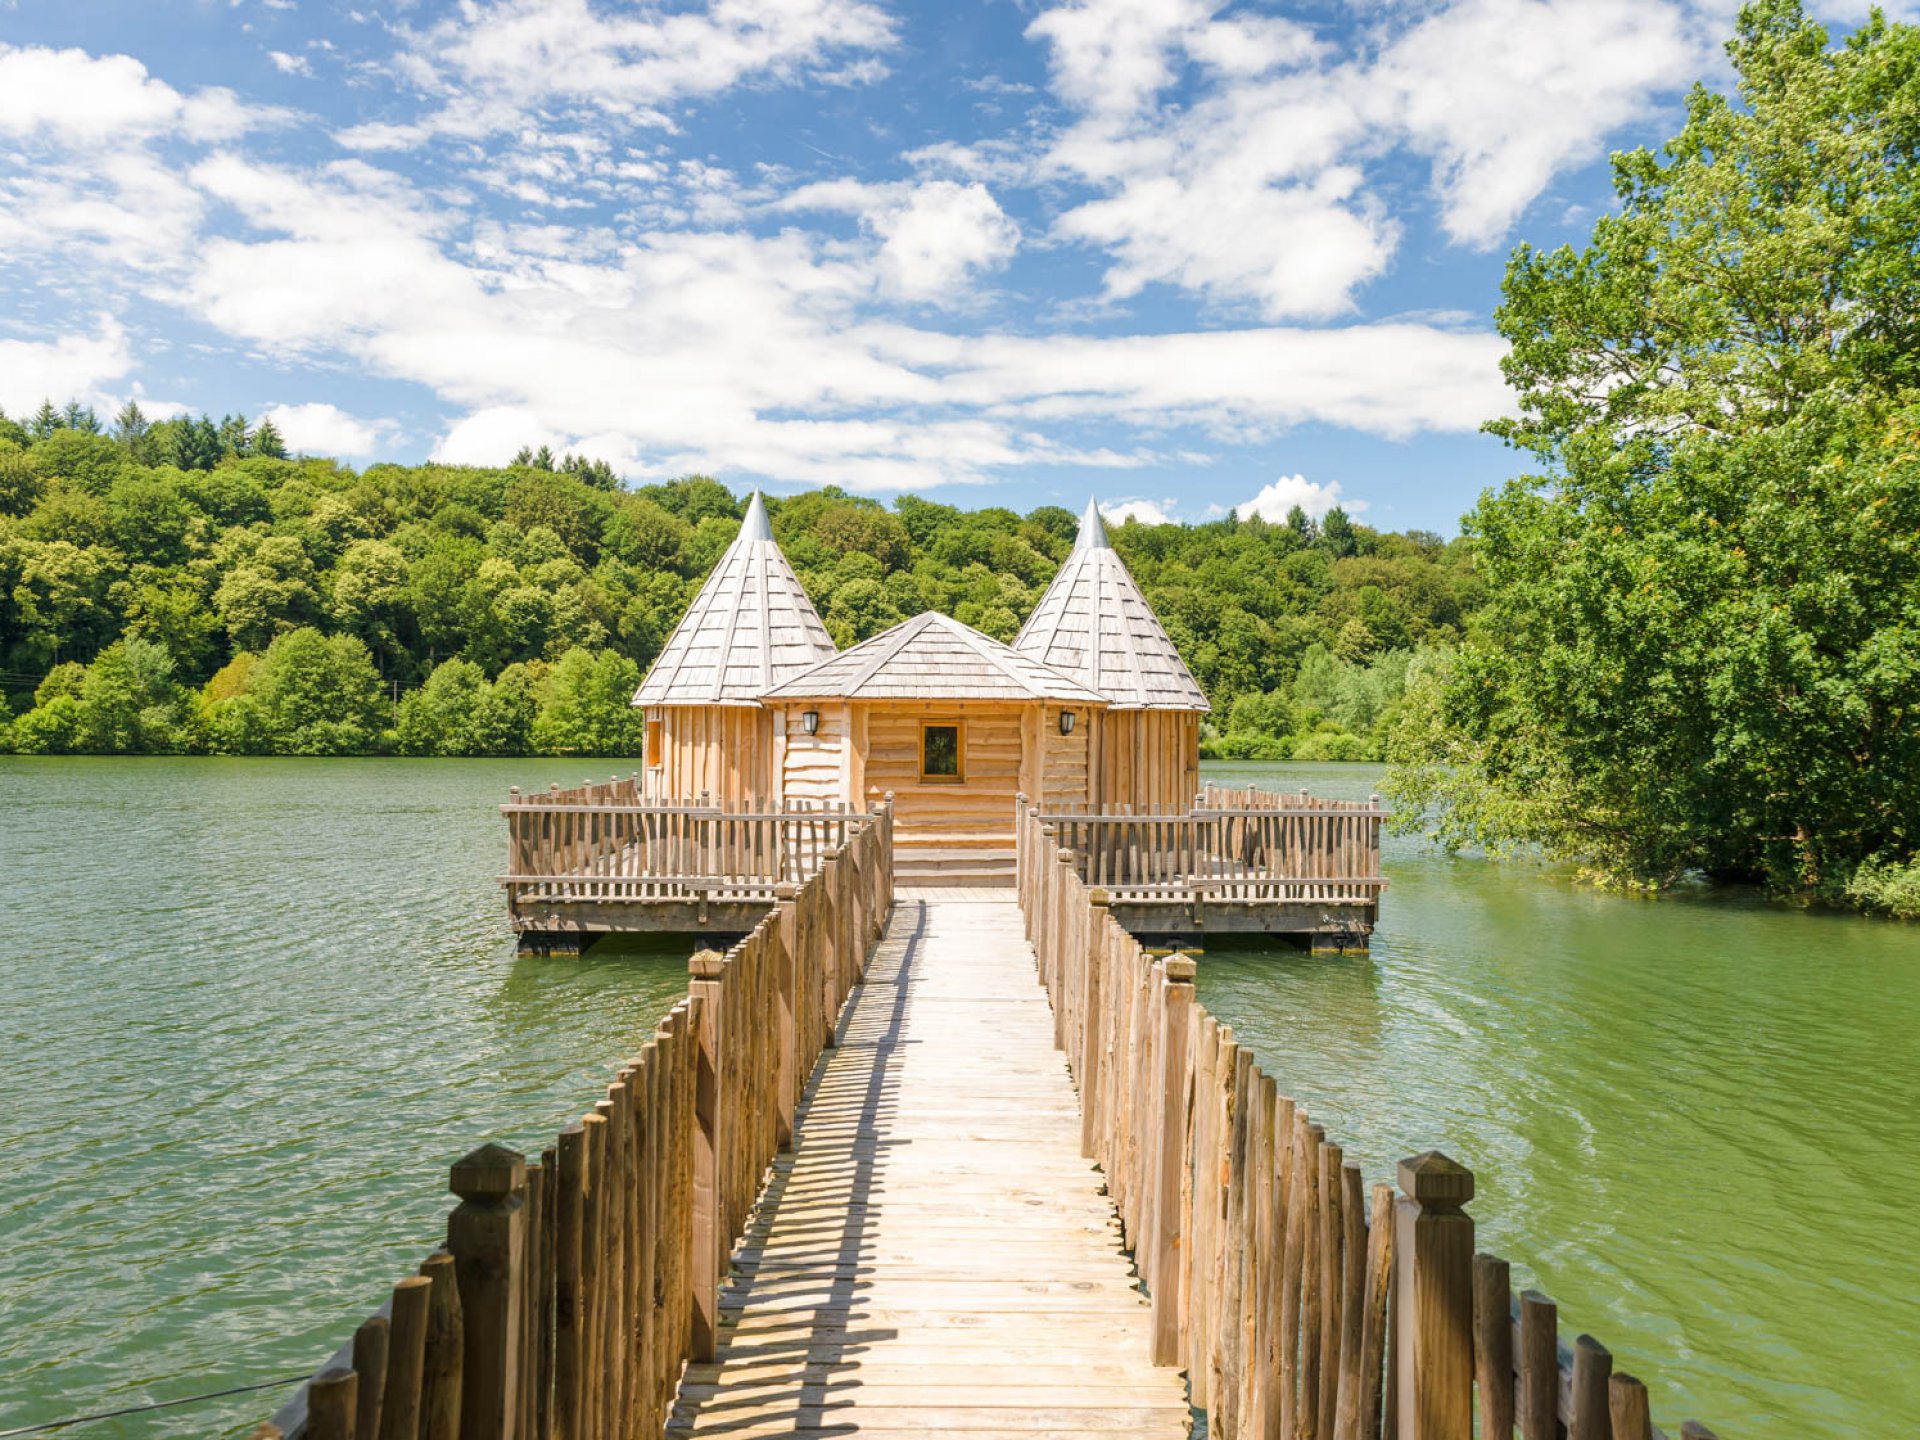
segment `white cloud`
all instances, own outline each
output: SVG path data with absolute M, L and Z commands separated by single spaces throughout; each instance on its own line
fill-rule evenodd
M 493 406 L 471 413 L 453 425 L 436 445 L 430 458 L 443 463 L 483 466 L 501 466 L 523 447 L 537 450 L 544 445 L 558 456 L 574 448 L 569 438 L 545 426 L 534 412 L 519 406 Z M 595 448 L 590 452 L 599 458 L 610 458 L 603 448 Z
M 1329 482 L 1324 485 L 1309 481 L 1302 475 L 1281 476 L 1263 488 L 1252 498 L 1235 506 L 1234 513 L 1238 519 L 1245 520 L 1257 515 L 1270 522 L 1283 523 L 1292 507 L 1298 506 L 1311 518 L 1318 519 L 1337 506 L 1352 514 L 1366 511 L 1368 502 L 1342 498 L 1340 482 Z
M 941 180 L 874 184 L 845 180 L 807 185 L 784 198 L 777 208 L 788 211 L 838 211 L 853 214 L 879 242 L 876 273 L 884 291 L 904 299 L 952 303 L 963 298 L 962 289 L 975 275 L 1002 267 L 1018 248 L 1019 230 L 984 185 Z
M 261 418 L 271 421 L 279 432 L 289 451 L 333 457 L 362 457 L 372 455 L 395 426 L 388 420 L 365 421 L 328 403 L 309 402 L 295 405 L 276 405 L 266 410 Z
M 1235 440 L 1314 420 L 1390 435 L 1472 428 L 1505 403 L 1497 369 L 1502 343 L 1486 332 L 1410 323 L 1318 330 L 1277 327 L 1118 337 L 958 334 L 866 317 L 884 258 L 792 228 L 773 235 L 655 230 L 585 247 L 557 244 L 550 227 L 488 229 L 484 247 L 464 246 L 458 216 L 428 207 L 389 173 L 357 161 L 293 173 L 223 155 L 194 169 L 195 183 L 236 203 L 254 233 L 207 242 L 182 300 L 197 316 L 273 353 L 342 356 L 366 372 L 426 385 L 461 415 L 438 445 L 442 458 L 497 460 L 526 443 L 592 450 L 640 475 L 700 469 L 877 490 L 986 479 L 1014 467 L 1057 464 L 1127 468 L 1149 457 L 1124 443 L 1077 449 L 1049 433 L 1055 422 L 1099 419 L 1131 435 L 1186 423 Z
M 1457 241 L 1483 246 L 1498 244 L 1528 205 L 1564 167 L 1599 157 L 1605 137 L 1702 72 L 1709 62 L 1709 47 L 1684 13 L 1665 0 L 1465 0 L 1427 18 L 1400 37 L 1369 71 L 1369 93 L 1387 98 L 1388 118 L 1414 150 L 1431 155 L 1447 232 Z
M 133 360 L 122 325 L 111 316 L 97 316 L 93 335 L 68 334 L 50 342 L 0 338 L 0 407 L 17 416 L 36 408 L 47 398 L 58 404 L 74 397 L 97 405 L 107 402 L 101 386 L 124 376 L 133 369 Z
M 1123 525 L 1131 519 L 1145 525 L 1159 525 L 1176 523 L 1174 512 L 1176 502 L 1171 498 L 1160 501 L 1143 498 L 1134 498 L 1115 502 L 1103 502 L 1098 507 L 1101 514 L 1110 524 Z
M 709 0 L 702 6 L 669 12 L 594 5 L 588 0 L 468 0 L 454 16 L 412 34 L 399 70 L 413 84 L 443 101 L 441 110 L 417 123 L 352 126 L 337 137 L 346 145 L 367 149 L 400 148 L 439 134 L 478 139 L 514 129 L 533 110 L 558 106 L 587 106 L 602 120 L 672 128 L 667 108 L 684 100 L 710 96 L 749 80 L 784 82 L 806 76 L 847 84 L 875 78 L 876 70 L 856 63 L 895 44 L 895 24 L 881 7 L 866 0 Z
M 268 57 L 277 70 L 284 74 L 311 77 L 313 72 L 310 62 L 304 57 L 277 50 L 269 50 Z
M 97 146 L 176 133 L 195 141 L 225 140 L 254 127 L 287 119 L 284 111 L 242 103 L 230 90 L 211 88 L 185 95 L 149 74 L 143 64 L 129 55 L 93 56 L 79 49 L 17 48 L 0 43 L 0 134 L 23 140 L 49 141 L 73 147 Z
M 1563 169 L 1598 157 L 1607 137 L 1675 92 L 1712 62 L 1706 27 L 1677 0 L 1469 0 L 1386 8 L 1374 25 L 1361 24 L 1340 54 L 1292 20 L 1223 12 L 1225 0 L 1066 0 L 1040 14 L 1027 33 L 1047 45 L 1053 88 L 1077 116 L 1047 147 L 1043 170 L 1091 191 L 1056 217 L 1056 235 L 1107 252 L 1106 294 L 1119 302 L 1161 283 L 1221 302 L 1250 302 L 1271 319 L 1332 317 L 1352 310 L 1356 292 L 1387 271 L 1403 228 L 1388 208 L 1394 159 L 1407 154 L 1427 158 L 1448 238 L 1477 246 L 1495 245 Z

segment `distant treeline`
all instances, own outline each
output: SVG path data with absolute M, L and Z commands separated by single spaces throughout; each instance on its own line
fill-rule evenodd
M 625 753 L 638 743 L 627 698 L 737 528 L 743 499 L 707 477 L 625 489 L 604 463 L 526 451 L 504 468 L 374 465 L 359 473 L 326 459 L 288 459 L 271 427 L 235 417 L 147 423 L 134 406 L 105 428 L 84 407 L 46 405 L 25 424 L 0 418 L 0 663 L 7 702 L 0 742 L 22 752 L 414 753 L 437 754 Z M 1284 524 L 1229 519 L 1198 526 L 1117 526 L 1114 539 L 1217 708 L 1208 747 L 1226 756 L 1356 758 L 1380 753 L 1385 723 L 1420 652 L 1452 643 L 1477 596 L 1465 545 L 1427 534 L 1379 534 L 1335 510 L 1317 524 L 1298 511 Z M 1072 545 L 1077 518 L 1064 508 L 963 510 L 904 496 L 891 508 L 829 488 L 770 502 L 775 532 L 838 643 L 851 644 L 923 609 L 937 609 L 1010 641 Z

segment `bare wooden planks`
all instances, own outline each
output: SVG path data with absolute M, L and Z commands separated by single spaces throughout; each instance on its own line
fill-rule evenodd
M 692 1435 L 952 1435 L 1185 1437 L 1190 1417 L 1180 1375 L 1151 1365 L 1152 1315 L 1136 1287 L 1099 1174 L 1081 1152 L 1079 1110 L 1011 893 L 899 900 L 891 925 L 799 1114 L 793 1152 L 779 1159 L 720 1300 L 721 1332 L 717 1363 L 690 1367 L 668 1433 Z

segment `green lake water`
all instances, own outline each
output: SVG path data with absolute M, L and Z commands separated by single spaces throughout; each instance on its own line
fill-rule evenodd
M 0 1429 L 306 1371 L 325 1356 L 437 1239 L 447 1208 L 445 1165 L 482 1139 L 535 1146 L 582 1108 L 685 984 L 684 951 L 657 946 L 557 960 L 515 960 L 498 890 L 504 789 L 613 770 L 608 762 L 0 760 L 0 1291 Z M 1411 840 L 1390 842 L 1384 919 L 1369 957 L 1213 948 L 1200 966 L 1201 996 L 1377 1178 L 1400 1156 L 1437 1145 L 1476 1169 L 1481 1240 L 1559 1301 L 1566 1331 L 1591 1330 L 1652 1387 L 1663 1424 L 1696 1413 L 1729 1438 L 1920 1434 L 1920 930 L 1712 895 L 1643 900 L 1591 892 L 1550 869 L 1447 859 Z M 67 1432 L 114 1439 L 231 1431 L 274 1408 L 278 1392 Z M 1215 766 L 1213 778 L 1352 796 L 1377 783 L 1368 767 Z

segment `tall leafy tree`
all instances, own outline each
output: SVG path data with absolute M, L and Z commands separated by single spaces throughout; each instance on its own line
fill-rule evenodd
M 1766 0 L 1745 9 L 1729 48 L 1738 93 L 1692 92 L 1685 127 L 1663 150 L 1616 156 L 1617 213 L 1601 218 L 1585 248 L 1514 252 L 1498 314 L 1519 414 L 1492 426 L 1541 468 L 1484 498 L 1469 522 L 1489 600 L 1456 664 L 1423 689 L 1396 746 L 1395 794 L 1411 810 L 1438 804 L 1447 838 L 1499 846 L 1531 841 L 1622 878 L 1659 883 L 1691 870 L 1832 894 L 1869 857 L 1897 864 L 1913 857 L 1920 805 L 1920 255 L 1920 30 L 1873 17 L 1836 50 L 1793 0 Z

